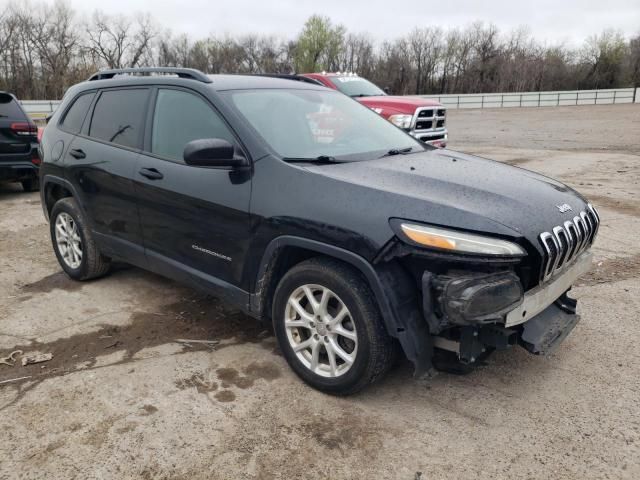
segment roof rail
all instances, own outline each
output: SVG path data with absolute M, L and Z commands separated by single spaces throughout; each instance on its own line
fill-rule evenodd
M 324 86 L 321 82 L 315 79 L 301 75 L 297 74 L 288 74 L 266 73 L 260 74 L 251 74 L 254 76 L 258 76 L 283 79 L 299 81 L 306 83 L 315 84 L 315 85 Z
M 212 79 L 199 70 L 188 68 L 166 67 L 141 67 L 139 68 L 130 68 L 103 70 L 95 73 L 88 79 L 89 81 L 111 79 L 117 75 L 126 74 L 135 75 L 133 74 L 149 75 L 154 73 L 175 75 L 181 78 L 190 79 L 206 83 L 212 83 Z

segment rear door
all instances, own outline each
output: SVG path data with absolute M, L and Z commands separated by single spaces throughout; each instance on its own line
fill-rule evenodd
M 144 136 L 144 123 L 150 90 L 146 88 L 114 88 L 98 92 L 89 116 L 89 121 L 85 121 L 80 134 L 75 136 L 66 151 L 64 160 L 68 178 L 81 194 L 83 206 L 96 233 L 96 237 L 104 253 L 137 263 L 136 259 L 144 258 L 138 212 L 132 179 Z
M 183 151 L 186 144 L 194 139 L 223 138 L 239 147 L 239 143 L 223 119 L 206 98 L 193 91 L 179 88 L 159 88 L 156 92 L 148 124 L 151 129 L 148 133 L 144 153 L 140 156 L 135 177 L 141 221 L 148 260 L 153 269 L 161 273 L 184 280 L 202 279 L 212 288 L 222 287 L 220 294 L 228 294 L 230 284 L 247 290 L 248 286 L 242 284 L 246 253 L 249 241 L 249 206 L 251 190 L 250 171 L 241 172 L 223 168 L 206 168 L 186 165 L 183 160 Z
M 87 120 L 87 117 L 96 95 L 96 91 L 90 91 L 81 93 L 72 99 L 62 114 L 58 123 L 50 128 L 55 129 L 55 134 L 49 135 L 43 135 L 40 145 L 43 163 L 42 172 L 43 177 L 50 176 L 62 178 L 66 176 L 64 165 L 66 158 L 64 154 L 76 135 L 80 134 L 83 126 Z
M 37 141 L 37 128 L 33 123 L 26 115 L 14 97 L 8 93 L 0 92 L 0 161 L 11 161 L 30 160 L 32 151 L 32 147 Z

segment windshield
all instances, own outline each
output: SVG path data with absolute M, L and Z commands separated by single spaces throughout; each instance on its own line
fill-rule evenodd
M 345 94 L 353 97 L 360 96 L 377 96 L 386 95 L 384 91 L 372 83 L 360 77 L 351 77 L 347 76 L 345 77 L 332 77 L 331 79 L 338 90 Z
M 278 155 L 286 159 L 314 159 L 322 157 L 340 161 L 361 160 L 376 158 L 392 150 L 404 153 L 426 150 L 422 144 L 365 106 L 335 91 L 327 90 L 262 89 L 229 91 L 225 93 L 242 116 L 250 124 Z

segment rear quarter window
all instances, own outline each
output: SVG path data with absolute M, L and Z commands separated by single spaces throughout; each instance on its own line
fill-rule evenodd
M 93 91 L 79 96 L 73 103 L 66 113 L 61 125 L 64 130 L 72 133 L 77 134 L 81 129 L 90 106 L 95 94 Z
M 141 148 L 142 142 L 142 135 L 148 95 L 148 89 L 124 89 L 120 90 L 111 90 L 103 91 L 97 101 L 94 109 L 89 132 L 89 136 L 107 142 L 131 148 Z
M 7 118 L 24 120 L 27 118 L 18 103 L 14 97 L 8 94 L 4 93 L 0 93 L 0 118 Z

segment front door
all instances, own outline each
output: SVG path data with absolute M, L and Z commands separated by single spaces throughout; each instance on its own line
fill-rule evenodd
M 154 270 L 182 280 L 209 282 L 209 288 L 218 286 L 225 290 L 234 285 L 238 292 L 248 290 L 243 273 L 249 240 L 249 208 L 251 185 L 249 172 L 243 173 L 224 168 L 205 168 L 186 165 L 183 160 L 183 151 L 186 144 L 195 139 L 222 138 L 238 145 L 236 138 L 217 112 L 205 98 L 189 90 L 174 88 L 159 88 L 153 96 L 153 113 L 150 117 L 150 131 L 145 142 L 145 153 L 141 154 L 136 167 L 136 187 L 145 247 L 149 263 Z

